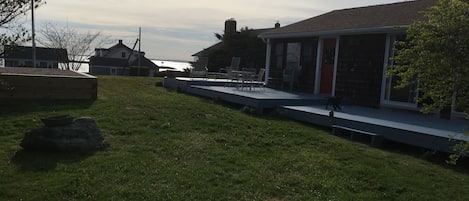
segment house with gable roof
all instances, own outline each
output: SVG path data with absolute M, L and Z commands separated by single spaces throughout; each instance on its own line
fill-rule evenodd
M 232 57 L 241 57 L 240 66 L 247 68 L 259 68 L 265 65 L 265 43 L 257 37 L 261 33 L 280 27 L 280 23 L 276 23 L 273 28 L 252 29 L 247 27 L 242 28 L 238 32 L 237 27 L 237 21 L 233 18 L 225 20 L 223 35 L 219 35 L 220 39 L 217 43 L 194 54 L 192 56 L 197 59 L 203 57 L 208 57 L 208 67 L 209 71 L 218 72 L 220 68 L 222 68 L 230 64 Z
M 5 46 L 5 50 L 0 57 L 3 57 L 4 61 L 4 66 L 9 67 L 33 67 L 33 48 L 26 46 Z M 59 68 L 59 64 L 64 64 L 69 62 L 67 50 L 65 49 L 56 48 L 36 47 L 36 68 Z
M 404 40 L 406 36 L 406 30 L 411 23 L 424 17 L 422 11 L 436 4 L 437 0 L 416 0 L 396 3 L 338 10 L 333 11 L 286 26 L 264 32 L 259 35 L 267 44 L 266 58 L 267 80 L 270 85 L 274 85 L 282 79 L 284 69 L 291 63 L 299 63 L 300 69 L 296 90 L 317 94 L 321 94 L 329 96 L 339 96 L 350 100 L 354 104 L 378 108 L 384 106 L 389 106 L 409 108 L 418 108 L 417 100 L 418 94 L 415 86 L 399 89 L 394 88 L 399 78 L 386 76 L 387 67 L 393 64 L 391 59 L 394 54 L 394 41 Z
M 89 72 L 94 75 L 119 75 L 142 76 L 153 76 L 156 71 L 160 68 L 149 59 L 145 57 L 145 53 L 143 52 L 136 51 L 123 44 L 122 40 L 119 40 L 118 44 L 115 45 L 108 49 L 104 48 L 96 48 L 94 56 L 90 57 Z

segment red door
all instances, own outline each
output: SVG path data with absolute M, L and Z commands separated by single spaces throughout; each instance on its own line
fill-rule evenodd
M 334 72 L 335 54 L 336 43 L 336 39 L 324 39 L 323 45 L 322 58 L 321 72 L 320 85 L 320 93 L 323 94 L 332 94 L 333 76 Z

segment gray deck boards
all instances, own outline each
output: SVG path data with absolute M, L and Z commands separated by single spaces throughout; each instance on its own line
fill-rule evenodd
M 229 102 L 248 106 L 258 108 L 258 109 L 275 108 L 286 105 L 296 105 L 319 104 L 325 102 L 325 98 L 323 97 L 302 93 L 298 93 L 281 91 L 268 88 L 256 88 L 252 89 L 244 88 L 240 88 L 229 86 L 192 86 L 185 91 L 191 94 L 218 99 Z
M 219 79 L 215 80 L 192 78 L 180 78 L 166 81 L 165 87 L 177 89 L 190 94 L 217 99 L 246 106 L 254 107 L 258 109 L 273 108 L 280 108 L 284 111 L 284 115 L 293 119 L 327 127 L 349 128 L 350 132 L 360 130 L 363 134 L 370 133 L 377 134 L 387 140 L 395 141 L 416 146 L 439 151 L 452 152 L 452 146 L 461 141 L 469 141 L 469 137 L 463 134 L 468 132 L 468 128 L 467 121 L 462 119 L 447 120 L 441 119 L 434 115 L 427 115 L 414 111 L 410 111 L 384 108 L 378 109 L 347 105 L 339 112 L 335 111 L 333 117 L 330 117 L 330 110 L 325 109 L 326 97 L 311 94 L 283 91 L 266 88 L 255 88 L 251 90 L 248 88 L 238 88 L 231 86 L 230 80 L 225 80 Z

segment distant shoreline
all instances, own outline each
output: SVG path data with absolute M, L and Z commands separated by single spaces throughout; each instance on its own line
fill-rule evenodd
M 190 68 L 192 67 L 190 63 L 191 61 L 180 60 L 176 60 L 156 59 L 150 59 L 152 62 L 161 67 L 169 67 L 174 68 L 170 70 L 173 70 L 180 71 L 184 72 L 185 69 Z M 79 72 L 89 73 L 89 66 L 87 63 L 83 63 L 78 71 Z
M 151 60 L 160 61 L 175 62 L 193 62 L 189 60 L 170 59 L 161 59 L 155 58 L 157 59 L 151 58 L 149 59 Z

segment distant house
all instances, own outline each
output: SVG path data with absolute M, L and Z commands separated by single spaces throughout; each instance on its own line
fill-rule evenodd
M 67 51 L 68 50 L 64 49 L 48 48 L 40 47 L 36 47 L 36 67 L 45 68 L 53 68 L 58 69 L 60 63 L 69 63 Z M 5 49 L 4 55 L 0 57 L 4 58 L 6 67 L 33 67 L 33 60 L 32 51 L 33 53 L 32 47 L 20 46 L 6 46 Z
M 140 52 L 133 50 L 127 46 L 122 43 L 121 39 L 117 44 L 108 49 L 100 48 L 95 49 L 95 55 L 90 58 L 89 68 L 89 72 L 94 75 L 120 75 L 143 76 L 153 76 L 158 70 L 158 66 L 150 60 L 144 56 L 145 52 Z
M 259 37 L 267 41 L 267 50 L 266 63 L 268 82 L 273 85 L 282 80 L 282 73 L 288 64 L 298 62 L 301 68 L 298 79 L 299 83 L 297 90 L 318 94 L 322 94 L 330 96 L 339 96 L 349 99 L 355 104 L 372 107 L 391 106 L 410 108 L 418 108 L 417 101 L 418 94 L 415 86 L 399 89 L 394 88 L 399 78 L 386 76 L 387 67 L 392 64 L 394 41 L 405 40 L 407 27 L 416 20 L 423 18 L 422 11 L 436 4 L 437 0 L 417 0 L 397 3 L 339 10 L 334 11 L 260 34 Z
M 210 71 L 217 71 L 217 68 L 224 67 L 230 63 L 232 57 L 241 57 L 241 62 L 240 66 L 252 68 L 257 67 L 259 68 L 265 66 L 265 51 L 266 45 L 261 39 L 257 37 L 260 34 L 275 28 L 257 29 L 251 29 L 247 27 L 244 28 L 239 31 L 237 29 L 237 21 L 232 18 L 225 21 L 224 35 L 218 36 L 221 37 L 219 42 L 192 55 L 195 57 L 208 57 L 209 62 L 208 67 Z M 280 27 L 279 22 L 275 26 L 276 28 Z

